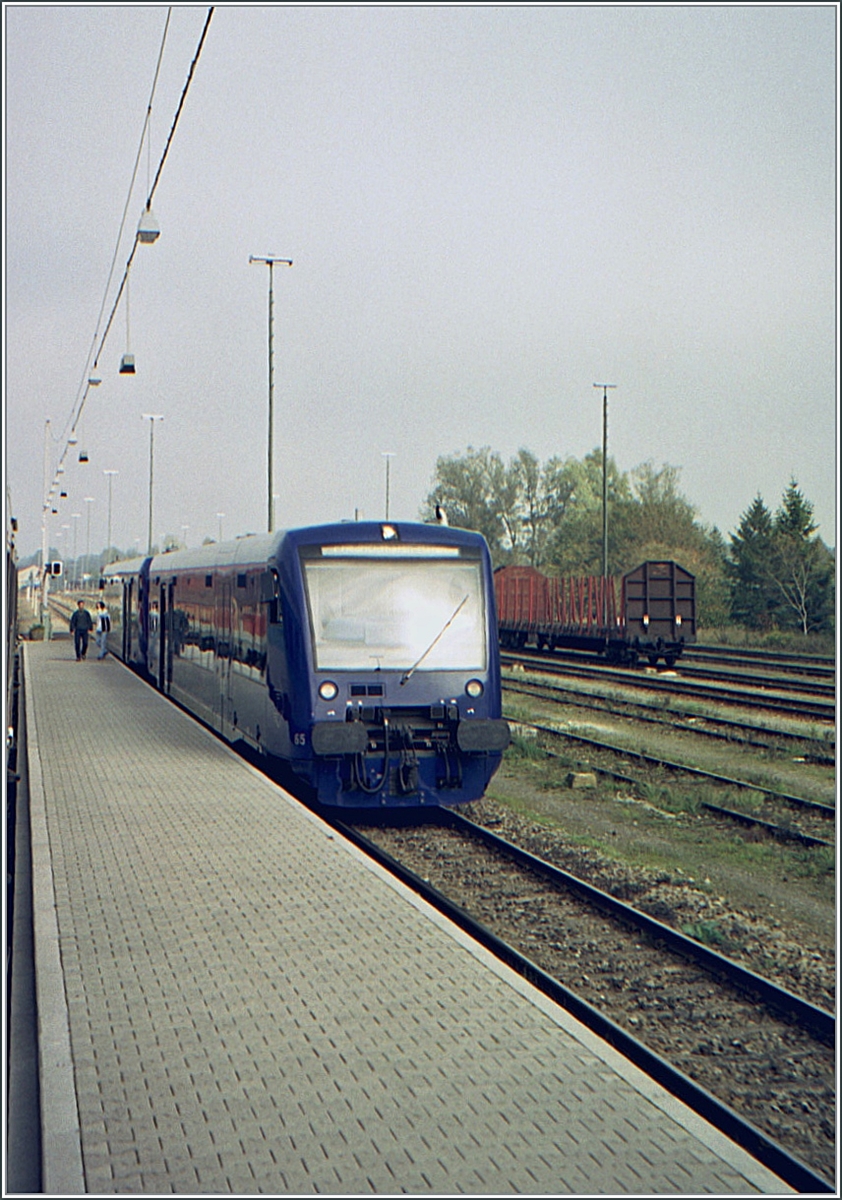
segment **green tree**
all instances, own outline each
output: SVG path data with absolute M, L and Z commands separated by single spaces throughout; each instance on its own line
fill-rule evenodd
M 551 458 L 545 469 L 545 488 L 548 529 L 546 559 L 561 574 L 601 574 L 603 551 L 603 461 L 601 449 L 594 449 L 583 460 Z M 625 508 L 631 498 L 628 477 L 619 470 L 609 455 L 607 477 L 609 540 L 609 574 L 617 570 L 618 548 L 624 540 Z
M 507 463 L 487 446 L 477 450 L 469 446 L 466 453 L 440 457 L 421 517 L 431 520 L 437 503 L 446 509 L 450 524 L 480 531 L 489 543 L 495 565 L 511 562 L 528 563 L 550 574 L 601 574 L 603 566 L 603 460 L 601 448 L 594 449 L 582 459 L 553 457 L 542 466 L 533 453 L 524 447 Z M 624 573 L 646 560 L 677 560 L 696 576 L 698 605 L 709 623 L 725 621 L 728 607 L 724 544 L 719 531 L 707 529 L 697 521 L 695 510 L 679 490 L 679 469 L 645 463 L 628 476 L 609 456 L 607 468 L 609 574 Z
M 730 535 L 730 553 L 727 568 L 731 591 L 731 619 L 750 628 L 769 629 L 774 622 L 778 596 L 773 588 L 769 570 L 773 549 L 774 524 L 772 515 L 758 493 L 747 512 L 742 515 L 736 533 Z
M 477 450 L 469 446 L 465 455 L 440 456 L 437 460 L 432 489 L 428 495 L 422 515 L 426 520 L 432 520 L 437 503 L 445 509 L 449 524 L 481 533 L 486 538 L 496 562 L 506 547 L 507 532 L 515 526 L 511 513 L 505 521 L 502 514 L 505 503 L 506 469 L 499 455 L 486 446 Z
M 793 479 L 785 492 L 774 519 L 772 552 L 769 562 L 769 573 L 781 599 L 779 610 L 783 627 L 794 626 L 806 635 L 813 631 L 824 631 L 832 628 L 834 563 L 832 554 L 816 534 L 817 526 L 813 519 L 813 504 L 806 500 Z
M 731 614 L 733 619 L 752 628 L 798 629 L 803 633 L 829 631 L 833 626 L 835 561 L 832 553 L 817 535 L 813 505 L 806 499 L 793 478 L 784 494 L 780 505 L 773 517 L 759 494 L 741 519 L 737 532 L 731 536 L 728 572 L 731 584 Z
M 522 447 L 510 465 L 509 471 L 516 489 L 517 508 L 522 531 L 524 553 L 530 565 L 539 569 L 543 562 L 546 543 L 546 519 L 547 501 L 544 475 L 536 455 Z

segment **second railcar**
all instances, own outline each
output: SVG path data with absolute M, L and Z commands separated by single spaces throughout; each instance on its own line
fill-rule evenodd
M 480 535 L 443 527 L 403 523 L 350 523 L 295 530 L 117 564 L 109 568 L 110 646 L 160 688 L 232 742 L 242 741 L 266 756 L 285 761 L 321 804 L 365 808 L 465 802 L 482 796 L 508 742 L 510 730 L 502 718 L 494 587 L 488 550 Z
M 525 566 L 506 566 L 495 571 L 500 644 L 513 650 L 532 642 L 540 649 L 566 648 L 599 653 L 611 661 L 633 666 L 643 656 L 654 666 L 660 659 L 673 666 L 686 644 L 695 641 L 695 577 L 674 562 L 647 561 L 617 580 L 612 577 L 590 576 L 551 578 L 534 568 Z

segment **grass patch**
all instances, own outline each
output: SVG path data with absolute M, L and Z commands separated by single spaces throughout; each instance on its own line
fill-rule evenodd
M 703 803 L 752 815 L 757 815 L 763 808 L 767 798 L 764 793 L 748 789 L 725 789 L 711 785 L 700 785 L 697 792 L 699 804 Z
M 703 920 L 684 924 L 680 928 L 681 932 L 702 944 L 725 954 L 731 955 L 742 950 L 744 946 L 737 942 L 724 931 L 720 922 L 713 920 Z
M 836 852 L 834 847 L 818 847 L 798 847 L 793 855 L 794 861 L 791 869 L 793 874 L 801 878 L 822 879 L 835 877 L 835 865 Z
M 505 756 L 508 760 L 517 761 L 527 760 L 537 762 L 543 762 L 549 758 L 547 751 L 540 745 L 536 736 L 530 736 L 513 729 L 510 744 L 505 752 Z
M 777 630 L 766 632 L 751 630 L 741 626 L 729 626 L 716 628 L 699 629 L 699 643 L 726 647 L 745 648 L 794 654 L 836 656 L 835 634 L 813 634 L 805 635 L 799 632 Z
M 689 814 L 694 815 L 699 813 L 700 799 L 697 793 L 678 791 L 667 786 L 643 782 L 637 786 L 641 799 L 653 807 L 672 814 Z

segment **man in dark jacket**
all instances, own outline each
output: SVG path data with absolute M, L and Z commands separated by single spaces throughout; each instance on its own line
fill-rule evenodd
M 86 609 L 84 599 L 79 599 L 77 605 L 77 609 L 73 614 L 70 621 L 70 630 L 74 636 L 75 649 L 77 661 L 85 659 L 88 645 L 89 633 L 93 626 L 93 621 L 91 615 Z

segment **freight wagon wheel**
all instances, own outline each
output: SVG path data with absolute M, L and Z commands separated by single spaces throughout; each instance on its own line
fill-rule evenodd
M 649 654 L 648 659 L 650 666 L 655 667 L 657 666 L 659 656 L 656 654 Z
M 672 668 L 675 664 L 677 659 L 677 655 L 669 654 L 665 656 L 665 661 L 667 668 Z

